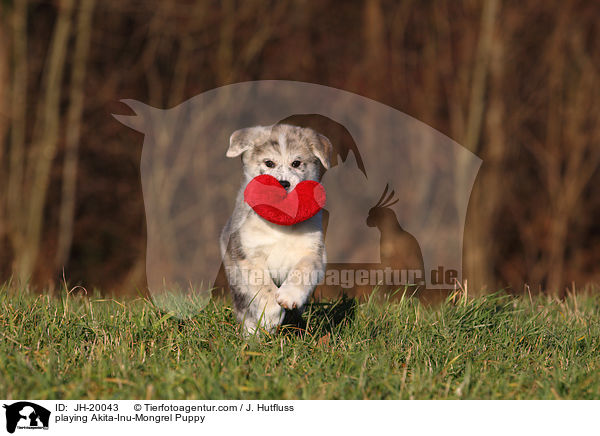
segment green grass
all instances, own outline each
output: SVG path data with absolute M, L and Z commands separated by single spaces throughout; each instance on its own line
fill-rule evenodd
M 20 293 L 0 287 L 0 399 L 121 399 L 136 398 L 193 399 L 505 399 L 600 398 L 600 296 L 571 297 L 562 302 L 545 298 L 520 298 L 499 294 L 469 299 L 459 296 L 437 307 L 426 307 L 410 297 L 395 303 L 384 304 L 374 300 L 359 304 L 351 300 L 312 304 L 304 315 L 305 329 L 288 328 L 277 334 L 243 340 L 230 308 L 222 302 L 213 301 L 199 314 L 185 322 L 161 312 L 145 299 L 122 301 L 74 296 L 55 298 Z

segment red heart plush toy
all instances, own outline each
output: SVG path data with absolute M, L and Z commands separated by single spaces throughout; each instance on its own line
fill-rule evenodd
M 312 217 L 324 206 L 326 198 L 325 190 L 321 184 L 315 181 L 302 181 L 289 193 L 281 186 L 277 179 L 269 175 L 259 175 L 249 182 L 244 192 L 244 199 L 258 215 L 271 222 L 280 225 L 292 225 L 306 220 Z

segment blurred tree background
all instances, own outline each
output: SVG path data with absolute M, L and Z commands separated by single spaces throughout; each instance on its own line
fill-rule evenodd
M 600 43 L 600 1 L 438 0 L 288 1 L 30 0 L 1 0 L 0 8 L 0 279 L 30 278 L 33 286 L 54 288 L 62 279 L 63 269 L 68 282 L 118 293 L 130 293 L 145 286 L 145 222 L 139 168 L 143 136 L 119 124 L 110 113 L 130 113 L 118 100 L 130 97 L 160 108 L 171 107 L 207 90 L 235 82 L 263 79 L 281 79 L 311 82 L 343 89 L 383 102 L 436 128 L 484 159 L 471 199 L 465 232 L 464 273 L 471 289 L 508 287 L 563 295 L 567 287 L 597 283 L 600 278 Z M 214 151 L 223 154 L 227 144 L 220 144 Z

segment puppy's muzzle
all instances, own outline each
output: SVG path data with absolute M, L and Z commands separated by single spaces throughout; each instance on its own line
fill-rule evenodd
M 285 189 L 288 190 L 290 186 L 290 182 L 286 180 L 279 180 L 280 185 Z

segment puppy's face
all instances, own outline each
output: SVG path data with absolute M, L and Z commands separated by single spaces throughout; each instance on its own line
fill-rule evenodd
M 228 157 L 242 156 L 246 182 L 261 174 L 267 174 L 275 177 L 288 192 L 294 189 L 297 184 L 305 180 L 319 181 L 330 163 L 331 145 L 328 139 L 311 129 L 281 124 L 266 127 L 260 126 L 238 130 L 231 135 L 230 146 L 227 152 Z

